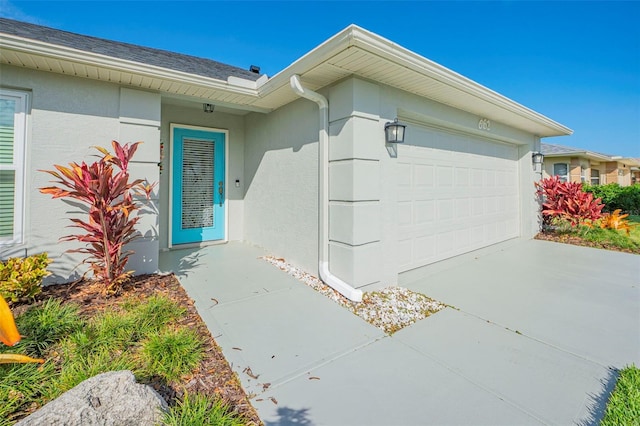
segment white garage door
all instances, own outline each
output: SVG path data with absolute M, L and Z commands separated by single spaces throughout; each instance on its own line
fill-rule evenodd
M 399 265 L 402 272 L 519 236 L 518 150 L 516 146 L 503 144 L 471 135 L 443 131 L 412 125 L 406 143 L 398 146 L 398 175 Z

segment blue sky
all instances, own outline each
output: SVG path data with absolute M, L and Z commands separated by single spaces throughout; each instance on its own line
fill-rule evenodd
M 367 2 L 242 1 L 228 2 L 209 1 L 189 2 L 157 1 L 76 1 L 72 2 L 0 0 L 0 15 L 69 31 L 205 57 L 245 68 L 252 64 L 259 65 L 264 73 L 273 75 L 351 23 L 361 26 L 484 85 L 573 129 L 575 135 L 545 141 L 623 156 L 640 157 L 640 6 L 640 2 L 530 2 L 510 1 L 488 2 Z

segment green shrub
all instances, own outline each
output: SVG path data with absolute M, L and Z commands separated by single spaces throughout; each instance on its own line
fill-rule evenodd
M 123 308 L 130 313 L 136 323 L 136 327 L 142 332 L 147 333 L 154 333 L 166 328 L 166 325 L 174 322 L 185 315 L 186 310 L 164 296 L 155 295 L 150 297 L 142 304 L 134 300 L 129 300 L 123 304 Z
M 72 304 L 62 304 L 59 300 L 49 299 L 41 305 L 32 307 L 15 320 L 23 338 L 17 346 L 31 355 L 40 357 L 44 355 L 47 349 L 52 345 L 83 328 L 84 322 L 79 315 L 77 306 Z
M 8 301 L 13 303 L 27 299 L 32 299 L 41 292 L 41 283 L 44 277 L 51 275 L 46 269 L 51 260 L 48 258 L 47 253 L 42 253 L 24 258 L 10 258 L 6 261 L 0 261 L 0 294 Z
M 103 346 L 98 346 L 94 351 L 84 354 L 75 354 L 67 350 L 64 353 L 65 357 L 62 365 L 62 369 L 59 377 L 55 384 L 55 389 L 61 393 L 71 389 L 79 384 L 83 381 L 99 374 L 111 371 L 126 370 L 135 370 L 136 364 L 134 359 L 129 353 L 121 351 L 115 351 Z M 52 393 L 53 398 L 57 396 Z
M 219 399 L 212 400 L 203 395 L 199 394 L 193 395 L 185 394 L 184 398 L 175 406 L 170 408 L 164 419 L 164 423 L 169 426 L 189 426 L 193 425 L 212 426 L 241 426 L 245 425 L 245 421 L 236 414 L 232 413 L 230 408 Z
M 142 343 L 141 357 L 145 365 L 145 371 L 148 376 L 159 376 L 170 382 L 178 379 L 182 376 L 191 372 L 197 367 L 203 356 L 202 343 L 197 334 L 193 331 L 185 328 L 176 330 L 167 330 L 160 333 L 152 335 Z
M 52 362 L 46 362 L 43 364 L 4 364 L 0 365 L 0 425 L 4 426 L 14 424 L 16 419 L 24 410 L 28 410 L 34 404 L 40 406 L 48 402 L 49 384 L 55 375 L 55 364 Z
M 601 198 L 605 206 L 604 211 L 608 212 L 612 212 L 620 208 L 624 213 L 635 214 L 640 214 L 640 184 L 636 184 L 629 186 L 621 186 L 615 182 L 610 184 L 592 186 L 586 185 L 582 188 L 587 192 L 593 193 L 595 198 Z

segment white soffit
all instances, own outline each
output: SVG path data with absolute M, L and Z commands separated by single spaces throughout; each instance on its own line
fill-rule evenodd
M 290 75 L 299 74 L 307 87 L 316 90 L 347 76 L 355 75 L 431 99 L 436 101 L 528 132 L 543 137 L 567 135 L 572 134 L 572 130 L 469 79 L 371 32 L 365 30 L 352 24 L 344 30 L 304 56 L 268 81 L 259 91 L 266 93 L 265 102 L 271 93 L 277 94 L 278 101 L 284 100 L 285 94 L 278 93 L 282 87 L 287 87 Z

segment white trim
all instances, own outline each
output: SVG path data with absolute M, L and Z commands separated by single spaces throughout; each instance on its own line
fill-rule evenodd
M 14 204 L 13 235 L 12 239 L 4 239 L 0 240 L 0 246 L 12 246 L 24 243 L 24 226 L 26 222 L 25 211 L 25 201 L 26 159 L 27 112 L 29 108 L 29 93 L 6 89 L 0 89 L 0 95 L 5 98 L 13 98 L 16 102 L 16 108 L 14 114 L 14 141 L 13 152 L 14 156 L 12 165 L 0 165 L 0 170 L 11 170 L 15 171 L 15 193 Z
M 177 247 L 184 248 L 198 246 L 209 245 L 228 242 L 229 226 L 229 202 L 228 193 L 229 171 L 229 130 L 225 129 L 213 128 L 175 123 L 170 123 L 169 153 L 168 157 L 169 167 L 169 174 L 168 178 L 169 182 L 168 229 L 168 248 L 170 249 L 174 247 L 172 240 L 173 210 L 173 145 L 174 143 L 173 136 L 175 128 L 195 130 L 200 130 L 209 132 L 222 133 L 225 135 L 225 198 L 225 212 L 224 235 L 223 239 L 219 240 L 174 245 Z
M 162 125 L 161 124 L 160 120 L 153 120 L 136 118 L 124 117 L 120 117 L 120 123 L 127 124 L 132 124 L 150 127 L 159 127 Z

